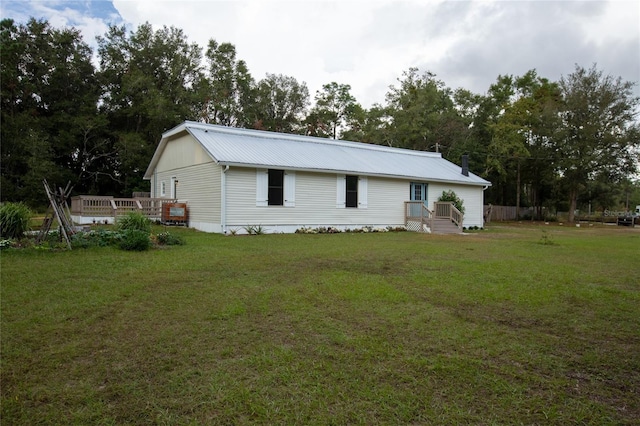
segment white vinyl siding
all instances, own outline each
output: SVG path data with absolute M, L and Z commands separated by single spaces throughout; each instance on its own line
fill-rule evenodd
M 179 200 L 187 202 L 189 210 L 189 221 L 194 221 L 219 224 L 221 219 L 221 167 L 211 163 L 206 163 L 176 170 L 171 170 L 157 173 L 159 181 L 171 182 L 171 178 L 174 177 L 178 180 L 177 195 Z
M 484 227 L 483 210 L 484 191 L 482 187 L 478 186 L 459 185 L 435 183 L 430 183 L 428 194 L 428 205 L 431 210 L 433 207 L 433 203 L 442 195 L 443 191 L 447 191 L 452 190 L 462 199 L 465 210 L 463 226 L 466 227 L 475 226 Z
M 305 226 L 334 226 L 353 227 L 371 225 L 385 225 L 402 226 L 404 219 L 404 202 L 407 198 L 409 184 L 407 181 L 370 177 L 366 179 L 367 190 L 359 188 L 359 190 L 367 193 L 366 204 L 367 208 L 351 209 L 336 209 L 337 189 L 335 174 L 295 171 L 295 208 L 262 208 L 256 206 L 257 182 L 255 169 L 232 167 L 227 173 L 227 228 L 241 228 L 247 225 L 278 226 L 294 226 L 298 228 Z
M 191 135 L 187 134 L 169 140 L 165 147 L 161 157 L 158 162 L 156 168 L 158 172 L 183 168 L 205 163 L 212 162 L 211 158 L 197 141 L 195 141 Z
M 221 218 L 221 167 L 215 164 L 199 143 L 189 134 L 184 134 L 170 140 L 165 147 L 163 154 L 156 165 L 155 178 L 151 181 L 157 186 L 152 192 L 168 199 L 176 196 L 182 201 L 186 201 L 189 209 L 189 223 L 196 222 L 206 224 L 220 224 Z M 174 194 L 174 180 L 178 181 L 177 194 Z

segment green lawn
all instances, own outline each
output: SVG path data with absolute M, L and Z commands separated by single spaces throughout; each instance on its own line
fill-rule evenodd
M 1 424 L 638 424 L 640 420 L 640 228 L 555 226 L 492 225 L 488 230 L 465 236 L 437 236 L 408 233 L 309 235 L 269 235 L 226 237 L 178 229 L 188 244 L 141 253 L 102 248 L 55 252 L 35 249 L 1 252 Z

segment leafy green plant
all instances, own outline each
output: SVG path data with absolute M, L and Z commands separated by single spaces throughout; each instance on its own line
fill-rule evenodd
M 98 230 L 92 230 L 88 232 L 80 232 L 73 235 L 71 239 L 72 247 L 73 248 L 103 247 L 118 244 L 123 238 L 122 232 L 100 229 Z
M 452 190 L 448 191 L 443 191 L 441 196 L 438 199 L 438 201 L 443 202 L 452 202 L 455 207 L 463 214 L 465 213 L 465 209 L 463 204 L 463 200 Z
M 158 244 L 163 245 L 184 245 L 185 243 L 184 239 L 180 236 L 171 233 L 167 231 L 165 232 L 161 232 L 156 235 L 156 240 Z
M 137 212 L 130 212 L 125 215 L 117 219 L 117 229 L 120 231 L 137 230 L 145 232 L 150 235 L 151 229 L 151 222 L 146 216 L 141 213 Z
M 122 232 L 122 238 L 119 244 L 119 248 L 123 250 L 130 251 L 144 251 L 148 250 L 151 246 L 151 242 L 150 235 L 146 232 L 141 230 L 135 229 L 130 229 Z
M 557 242 L 554 241 L 551 236 L 546 230 L 542 230 L 542 235 L 539 244 L 546 245 L 557 245 Z
M 22 238 L 27 230 L 29 229 L 29 222 L 33 212 L 23 203 L 13 203 L 9 202 L 0 206 L 0 235 L 5 238 L 11 239 L 18 238 Z
M 263 226 L 259 225 L 249 225 L 244 227 L 245 232 L 250 235 L 261 235 L 265 233 L 265 230 Z

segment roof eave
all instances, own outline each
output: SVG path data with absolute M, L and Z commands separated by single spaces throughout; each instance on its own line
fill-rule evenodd
M 485 187 L 491 185 L 491 183 L 481 178 L 482 181 L 471 182 L 460 180 L 429 178 L 422 176 L 413 176 L 377 173 L 372 173 L 358 172 L 351 170 L 328 169 L 314 168 L 300 168 L 261 164 L 257 163 L 252 163 L 230 162 L 221 161 L 217 163 L 223 167 L 227 166 L 232 167 L 270 169 L 271 168 L 279 168 L 292 171 L 325 173 L 338 174 L 357 174 L 362 176 L 404 180 L 411 180 L 454 184 Z

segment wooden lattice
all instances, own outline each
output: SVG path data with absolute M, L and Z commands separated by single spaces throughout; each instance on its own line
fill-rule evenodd
M 416 220 L 407 220 L 406 225 L 406 229 L 409 231 L 419 232 L 423 232 L 422 226 L 422 222 L 420 220 L 414 221 Z

